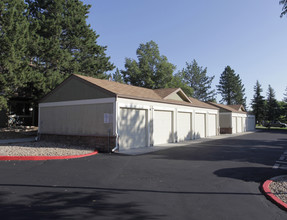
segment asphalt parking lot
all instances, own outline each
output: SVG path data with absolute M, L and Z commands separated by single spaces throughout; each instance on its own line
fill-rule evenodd
M 201 143 L 192 143 L 188 146 L 172 148 L 137 156 L 129 156 L 117 154 L 99 154 L 90 157 L 68 160 L 42 161 L 0 161 L 0 214 L 3 219 L 122 219 L 281 219 L 287 219 L 287 212 L 279 208 L 265 197 L 260 190 L 260 186 L 263 181 L 274 176 L 286 174 L 287 170 L 274 166 L 283 152 L 287 150 L 287 133 L 265 131 Z

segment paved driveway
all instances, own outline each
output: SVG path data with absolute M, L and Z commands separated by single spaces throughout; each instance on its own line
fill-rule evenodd
M 173 148 L 139 156 L 129 156 L 114 154 L 99 154 L 95 156 L 80 159 L 57 161 L 34 161 L 0 162 L 0 214 L 3 219 L 121 219 L 246 219 L 287 219 L 287 213 L 279 208 L 263 196 L 260 190 L 260 184 L 270 177 L 282 174 L 286 174 L 286 170 L 272 168 L 280 156 L 287 148 L 287 133 L 256 132 L 251 134 L 213 141 L 193 144 L 183 147 Z

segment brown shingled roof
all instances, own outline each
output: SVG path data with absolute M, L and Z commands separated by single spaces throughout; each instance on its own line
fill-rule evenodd
M 167 97 L 169 95 L 174 92 L 178 90 L 178 88 L 165 88 L 163 89 L 158 89 L 152 90 L 155 92 L 160 96 L 163 98 Z
M 231 106 L 233 105 L 227 105 L 211 102 L 208 103 L 211 105 L 213 105 L 219 108 L 221 108 L 228 111 L 238 113 L 247 113 L 243 111 L 240 111 L 236 109 L 233 107 Z
M 209 108 L 212 109 L 218 109 L 218 108 L 214 106 L 207 103 L 201 101 L 192 97 L 189 97 L 189 98 L 195 107 Z
M 102 88 L 111 92 L 119 96 L 128 97 L 142 98 L 155 99 L 162 99 L 160 95 L 157 94 L 154 90 L 135 86 L 125 84 L 117 82 L 105 80 L 98 79 L 96 78 L 79 75 L 74 74 L 74 75 L 87 81 Z
M 167 99 L 163 99 L 174 92 L 176 92 L 182 89 L 178 88 L 175 88 L 157 89 L 154 90 L 135 86 L 125 84 L 112 81 L 98 79 L 91 77 L 74 74 L 73 75 L 91 83 L 101 88 L 113 93 L 118 96 L 120 97 L 127 98 L 132 98 L 141 100 L 154 101 L 172 104 L 176 104 L 195 107 L 214 109 L 218 109 L 218 108 L 193 98 L 190 98 L 190 99 L 192 103 L 184 101 L 180 101 Z

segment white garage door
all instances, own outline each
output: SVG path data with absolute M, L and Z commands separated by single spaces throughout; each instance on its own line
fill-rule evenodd
M 237 121 L 236 117 L 232 117 L 232 133 L 237 133 L 237 128 L 236 123 L 237 125 Z
M 214 114 L 210 114 L 208 117 L 209 121 L 208 122 L 209 125 L 208 126 L 209 136 L 216 136 L 216 128 L 217 130 L 216 121 L 216 115 Z
M 242 131 L 242 118 L 241 117 L 237 117 L 237 133 L 241 133 Z
M 255 128 L 255 117 L 253 116 L 248 116 L 247 121 L 247 130 L 250 131 L 254 130 Z
M 242 128 L 243 128 L 242 132 L 246 132 L 247 130 L 247 125 L 246 121 L 247 123 L 247 118 L 242 118 Z
M 196 113 L 195 116 L 195 126 L 194 130 L 195 132 L 195 136 L 196 140 L 198 138 L 202 138 L 206 136 L 205 129 L 206 131 L 205 115 L 206 114 L 200 113 Z
M 172 126 L 173 128 L 172 118 L 173 120 L 172 112 L 170 111 L 156 111 L 158 110 L 154 111 L 153 120 L 154 129 L 153 130 L 153 135 L 154 145 L 168 143 L 173 141 L 173 131 Z
M 132 109 L 125 108 L 121 108 L 120 111 L 119 126 L 118 128 L 119 140 L 120 149 L 129 149 L 143 147 L 147 146 L 147 114 L 146 110 Z
M 179 112 L 178 111 L 177 118 L 177 131 L 178 141 L 181 142 L 179 141 L 191 140 L 191 113 Z

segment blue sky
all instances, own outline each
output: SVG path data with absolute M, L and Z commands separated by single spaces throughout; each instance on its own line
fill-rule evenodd
M 262 95 L 266 95 L 268 83 L 275 89 L 277 99 L 281 101 L 287 85 L 287 46 L 286 42 L 287 34 L 287 17 L 280 18 L 281 7 L 278 0 L 208 0 L 204 1 L 200 0 L 84 0 L 83 3 L 92 5 L 88 21 L 99 36 L 98 43 L 107 46 L 107 55 L 111 57 L 111 62 L 120 69 L 124 69 L 125 58 L 136 58 L 136 51 L 140 43 L 145 43 L 151 40 L 155 41 L 159 46 L 160 53 L 166 56 L 170 62 L 177 66 L 176 72 L 185 67 L 185 63 L 195 59 L 200 66 L 207 67 L 207 72 L 209 76 L 215 75 L 213 87 L 218 84 L 220 76 L 227 64 L 239 74 L 246 89 L 247 103 L 249 105 L 254 93 L 253 88 L 258 79 L 263 88 Z M 221 96 L 217 95 L 218 102 Z

